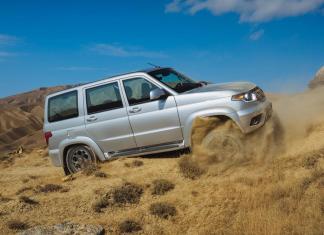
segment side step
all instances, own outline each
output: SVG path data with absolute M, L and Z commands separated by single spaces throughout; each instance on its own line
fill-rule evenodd
M 152 153 L 158 151 L 170 149 L 171 150 L 179 149 L 184 148 L 184 141 L 176 141 L 178 142 L 174 142 L 158 145 L 156 145 L 144 147 L 129 149 L 120 151 L 105 153 L 105 156 L 109 157 L 106 159 L 109 159 L 113 157 L 126 156 L 131 155 L 142 154 L 152 152 Z

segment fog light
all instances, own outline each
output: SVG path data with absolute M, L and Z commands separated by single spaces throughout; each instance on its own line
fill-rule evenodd
M 259 124 L 260 123 L 262 118 L 262 114 L 260 114 L 256 116 L 251 119 L 250 126 L 254 126 Z

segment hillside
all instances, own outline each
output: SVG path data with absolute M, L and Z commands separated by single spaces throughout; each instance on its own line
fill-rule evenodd
M 12 96 L 6 98 L 0 99 L 0 152 L 7 151 L 11 151 L 22 145 L 28 148 L 45 146 L 42 136 L 44 101 L 45 96 L 50 93 L 64 89 L 66 86 L 56 86 L 58 87 L 42 88 L 29 92 Z
M 227 152 L 221 150 L 212 155 L 202 147 L 192 155 L 178 157 L 180 153 L 169 153 L 139 158 L 125 158 L 101 164 L 95 169 L 90 169 L 63 181 L 63 171 L 52 166 L 46 154 L 46 149 L 38 147 L 25 153 L 7 156 L 3 154 L 0 159 L 0 230 L 2 234 L 13 234 L 29 227 L 59 224 L 65 221 L 70 221 L 75 223 L 101 225 L 106 230 L 106 234 L 119 234 L 126 231 L 137 231 L 136 234 L 323 234 L 324 228 L 324 104 L 323 87 L 298 94 L 273 97 L 276 114 L 261 130 L 244 137 L 244 152 L 248 153 L 242 158 L 227 159 Z M 30 107 L 26 113 L 21 107 L 1 114 L 8 121 L 0 123 L 2 130 L 19 127 L 19 122 L 29 121 L 31 126 L 27 128 L 29 134 L 36 133 L 41 117 L 34 114 L 36 109 Z M 233 128 L 229 123 L 221 128 Z M 33 119 L 34 115 L 40 119 Z

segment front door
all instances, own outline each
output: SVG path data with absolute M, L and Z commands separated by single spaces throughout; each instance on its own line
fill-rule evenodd
M 118 151 L 137 147 L 136 145 L 131 127 L 129 121 L 125 104 L 122 99 L 120 92 L 118 81 L 108 83 L 90 87 L 84 90 L 84 95 L 86 101 L 84 106 L 86 111 L 85 118 L 86 129 L 88 133 L 105 152 Z
M 137 77 L 123 80 L 124 89 L 128 102 L 127 110 L 137 146 L 138 147 L 167 144 L 183 140 L 182 130 L 181 130 L 176 103 L 174 97 L 170 96 L 164 99 L 151 101 L 149 92 L 159 87 L 144 77 Z

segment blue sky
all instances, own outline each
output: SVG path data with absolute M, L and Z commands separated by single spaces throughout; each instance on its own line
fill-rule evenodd
M 197 80 L 206 80 L 214 82 L 223 82 L 249 80 L 255 82 L 268 91 L 299 91 L 305 88 L 316 72 L 324 63 L 324 0 L 253 0 L 249 1 L 243 0 L 191 0 L 187 1 L 179 0 L 152 1 L 148 0 L 120 1 L 81 0 L 77 1 L 31 1 L 2 0 L 0 6 L 0 97 L 6 96 L 30 90 L 38 87 L 88 82 L 112 75 L 149 67 L 147 62 L 175 68 Z

